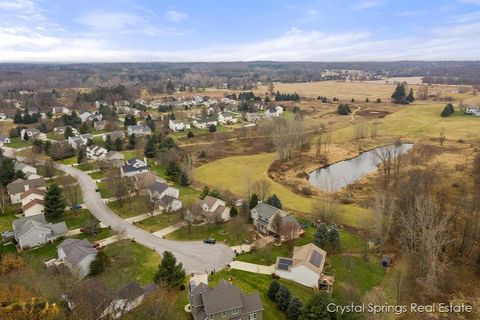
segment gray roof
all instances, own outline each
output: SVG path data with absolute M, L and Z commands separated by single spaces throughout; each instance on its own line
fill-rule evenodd
M 39 178 L 27 180 L 23 179 L 17 179 L 9 184 L 7 186 L 8 194 L 14 194 L 21 193 L 26 191 L 26 186 L 28 186 L 28 189 L 43 187 L 45 186 L 44 177 Z
M 144 162 L 135 158 L 133 158 L 131 159 L 126 161 L 127 164 L 121 167 L 121 170 L 126 173 L 129 172 L 133 172 L 143 170 L 146 168 L 148 168 L 148 166 L 144 164 Z M 143 164 L 140 166 L 135 166 L 135 163 L 136 165 L 138 161 L 141 161 Z
M 140 130 L 144 132 L 151 132 L 151 131 L 150 127 L 141 125 L 130 125 L 128 128 L 129 130 L 138 131 Z
M 66 260 L 74 266 L 78 265 L 78 264 L 88 256 L 92 254 L 96 254 L 98 252 L 89 241 L 84 239 L 65 239 L 57 248 L 61 248 L 64 252 L 66 256 Z
M 270 220 L 271 217 L 277 213 L 283 211 L 279 209 L 268 204 L 264 202 L 261 202 L 256 205 L 252 210 L 256 210 L 260 217 L 266 220 Z
M 166 184 L 158 181 L 155 181 L 152 185 L 148 186 L 148 189 L 152 192 L 156 192 L 161 193 L 169 188 L 170 187 Z
M 243 313 L 246 314 L 252 312 L 264 310 L 262 301 L 261 300 L 259 295 L 256 291 L 255 293 L 247 294 L 242 295 L 244 310 L 243 308 Z
M 34 228 L 40 228 L 52 230 L 51 231 L 53 235 L 58 235 L 66 233 L 68 230 L 65 222 L 60 222 L 55 224 L 47 223 L 43 214 L 17 219 L 12 222 L 13 228 L 15 232 L 16 237 L 19 238 Z

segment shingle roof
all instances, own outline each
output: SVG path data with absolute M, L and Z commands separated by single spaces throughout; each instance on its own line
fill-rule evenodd
M 76 266 L 89 255 L 98 253 L 97 251 L 89 241 L 84 239 L 66 239 L 57 247 L 62 249 L 66 256 L 65 260 L 72 264 L 74 266 Z
M 39 194 L 37 195 L 45 196 L 46 192 L 43 190 L 37 188 L 33 188 L 26 191 L 21 194 L 20 198 L 23 199 L 27 197 L 32 194 Z
M 210 315 L 237 308 L 239 308 L 243 306 L 242 294 L 240 289 L 230 284 L 224 280 L 221 280 L 217 286 L 212 290 L 208 290 L 203 293 L 202 297 L 204 304 L 205 314 Z
M 23 211 L 25 211 L 37 204 L 39 204 L 43 206 L 44 205 L 44 201 L 39 199 L 34 199 L 28 203 L 24 206 L 22 207 Z
M 45 186 L 44 179 L 42 176 L 41 178 L 31 179 L 32 180 L 17 179 L 6 186 L 9 194 L 13 194 L 25 192 L 25 186 L 27 186 L 28 184 L 29 189 L 34 188 L 43 187 Z
M 247 313 L 254 312 L 264 310 L 262 301 L 261 300 L 259 295 L 256 291 L 255 293 L 248 294 L 244 294 L 242 295 L 243 305 L 244 306 L 243 311 L 244 314 L 249 314 Z

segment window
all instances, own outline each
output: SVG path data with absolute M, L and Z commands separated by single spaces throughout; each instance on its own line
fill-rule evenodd
M 254 311 L 253 313 L 250 313 L 248 317 L 250 317 L 247 319 L 252 320 L 256 320 L 257 318 L 256 314 L 257 315 Z
M 223 312 L 222 313 L 222 317 L 226 317 L 227 316 L 227 312 L 225 311 Z
M 232 315 L 235 315 L 239 313 L 239 309 L 237 308 L 232 310 Z

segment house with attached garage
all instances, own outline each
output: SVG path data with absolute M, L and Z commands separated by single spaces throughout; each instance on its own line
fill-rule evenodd
M 20 171 L 24 174 L 26 175 L 31 174 L 37 174 L 37 169 L 33 166 L 32 166 L 20 161 L 15 161 L 14 166 L 14 170 L 16 171 Z M 39 177 L 38 175 L 37 178 Z
M 65 221 L 53 224 L 51 223 L 47 223 L 43 214 L 39 214 L 32 216 L 13 220 L 12 225 L 16 240 L 20 249 L 24 250 L 30 248 L 42 245 L 53 241 L 59 237 L 64 236 L 68 231 Z
M 46 140 L 47 137 L 46 134 L 34 128 L 30 129 L 24 129 L 26 128 L 22 129 L 20 135 L 22 140 L 37 140 L 35 139 L 42 140 Z
M 226 202 L 222 200 L 215 197 L 210 196 L 206 196 L 203 200 L 199 199 L 194 202 L 194 208 L 201 211 L 197 213 L 202 215 L 207 222 L 227 221 L 230 219 L 230 207 L 226 207 Z
M 10 198 L 12 204 L 21 203 L 21 195 L 28 190 L 38 188 L 36 189 L 46 190 L 45 182 L 43 177 L 39 178 L 27 180 L 23 179 L 17 179 L 7 185 L 7 191 Z
M 237 115 L 231 112 L 223 112 L 218 115 L 218 121 L 219 123 L 224 125 L 237 123 Z
M 101 121 L 103 118 L 102 114 L 97 113 L 93 114 L 87 111 L 88 112 L 81 113 L 79 117 L 82 123 L 88 121 L 92 121 L 96 120 Z
M 282 114 L 284 109 L 283 108 L 282 106 L 275 106 L 277 107 L 271 106 L 266 109 L 264 113 L 266 118 L 274 118 L 278 117 Z
M 69 108 L 65 107 L 53 107 L 52 109 L 52 113 L 55 114 L 71 114 L 71 110 Z
M 142 173 L 134 176 L 134 185 L 138 192 L 142 195 L 148 195 L 151 202 L 154 203 L 156 210 L 165 211 L 176 211 L 182 208 L 182 203 L 179 199 L 179 190 L 171 186 L 167 185 L 163 179 L 156 176 L 151 173 Z
M 43 214 L 44 212 L 44 201 L 41 199 L 34 199 L 22 206 L 23 215 L 26 217 L 34 216 L 36 215 Z
M 295 218 L 287 212 L 272 206 L 264 202 L 259 202 L 251 211 L 251 215 L 255 228 L 260 232 L 267 235 L 273 235 L 280 238 L 281 241 L 288 237 L 290 237 L 293 232 L 295 239 L 305 232 L 303 229 Z
M 125 165 L 124 165 L 120 168 L 122 177 L 126 176 L 131 177 L 137 174 L 146 172 L 150 171 L 149 170 L 148 166 L 145 159 L 145 161 L 140 160 L 136 158 L 132 158 L 132 159 L 126 161 Z
M 32 188 L 27 191 L 23 192 L 20 197 L 22 205 L 22 207 L 26 205 L 30 202 L 34 200 L 43 200 L 46 193 L 46 191 L 41 189 L 36 188 Z
M 264 308 L 258 292 L 246 294 L 242 292 L 239 288 L 223 279 L 214 287 L 211 287 L 202 282 L 189 288 L 189 294 L 188 298 L 192 316 L 194 320 L 215 320 L 219 319 L 232 320 L 262 320 Z
M 150 135 L 152 132 L 150 128 L 150 127 L 142 125 L 131 125 L 127 127 L 128 136 L 131 136 L 132 134 L 136 134 L 134 135 L 139 136 Z
M 102 139 L 104 142 L 106 141 L 108 136 L 109 136 L 112 142 L 116 141 L 117 139 L 124 140 L 125 136 L 124 132 L 120 131 L 111 131 L 113 132 L 106 133 L 102 135 Z
M 57 246 L 57 253 L 58 257 L 57 261 L 62 263 L 66 265 L 72 272 L 80 278 L 84 277 L 90 273 L 90 266 L 91 262 L 95 260 L 97 256 L 98 251 L 96 247 L 86 239 L 66 239 Z
M 72 148 L 77 150 L 82 147 L 87 145 L 89 140 L 93 139 L 92 138 L 92 135 L 89 133 L 85 133 L 87 134 L 82 134 L 71 137 L 68 138 L 68 142 L 69 144 Z
M 277 257 L 275 265 L 275 274 L 282 278 L 292 280 L 305 286 L 318 289 L 323 280 L 323 270 L 326 258 L 326 252 L 314 244 L 310 243 L 299 247 L 295 247 L 292 258 L 282 257 Z
M 103 160 L 109 163 L 111 167 L 121 167 L 125 162 L 125 156 L 123 153 L 115 151 L 109 151 L 108 153 L 107 151 L 106 158 Z
M 169 123 L 169 127 L 172 131 L 177 132 L 186 130 L 191 128 L 190 123 L 187 122 L 189 121 L 177 120 L 171 120 L 170 118 Z
M 209 116 L 193 120 L 192 124 L 197 128 L 202 129 L 208 128 L 209 126 L 214 125 L 216 126 L 218 123 L 218 117 L 215 115 L 211 115 Z
M 89 160 L 99 161 L 100 160 L 104 160 L 106 157 L 108 152 L 107 149 L 104 148 L 96 145 L 91 145 L 93 146 L 87 146 L 86 151 L 86 155 Z
M 10 138 L 6 136 L 0 136 L 0 147 L 4 146 L 5 145 L 10 144 L 11 142 Z
M 106 126 L 106 121 L 104 120 L 98 120 L 100 121 L 95 121 L 93 122 L 93 126 L 95 130 L 104 130 Z
M 259 121 L 263 119 L 264 118 L 264 114 L 257 112 L 247 112 L 245 115 L 245 120 L 246 118 L 247 122 L 254 123 Z

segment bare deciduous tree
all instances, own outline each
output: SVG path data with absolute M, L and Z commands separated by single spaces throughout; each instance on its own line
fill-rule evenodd
M 267 197 L 269 193 L 271 188 L 271 184 L 268 180 L 264 179 L 262 179 L 254 182 L 252 187 L 253 191 L 258 197 L 259 199 L 263 201 Z

